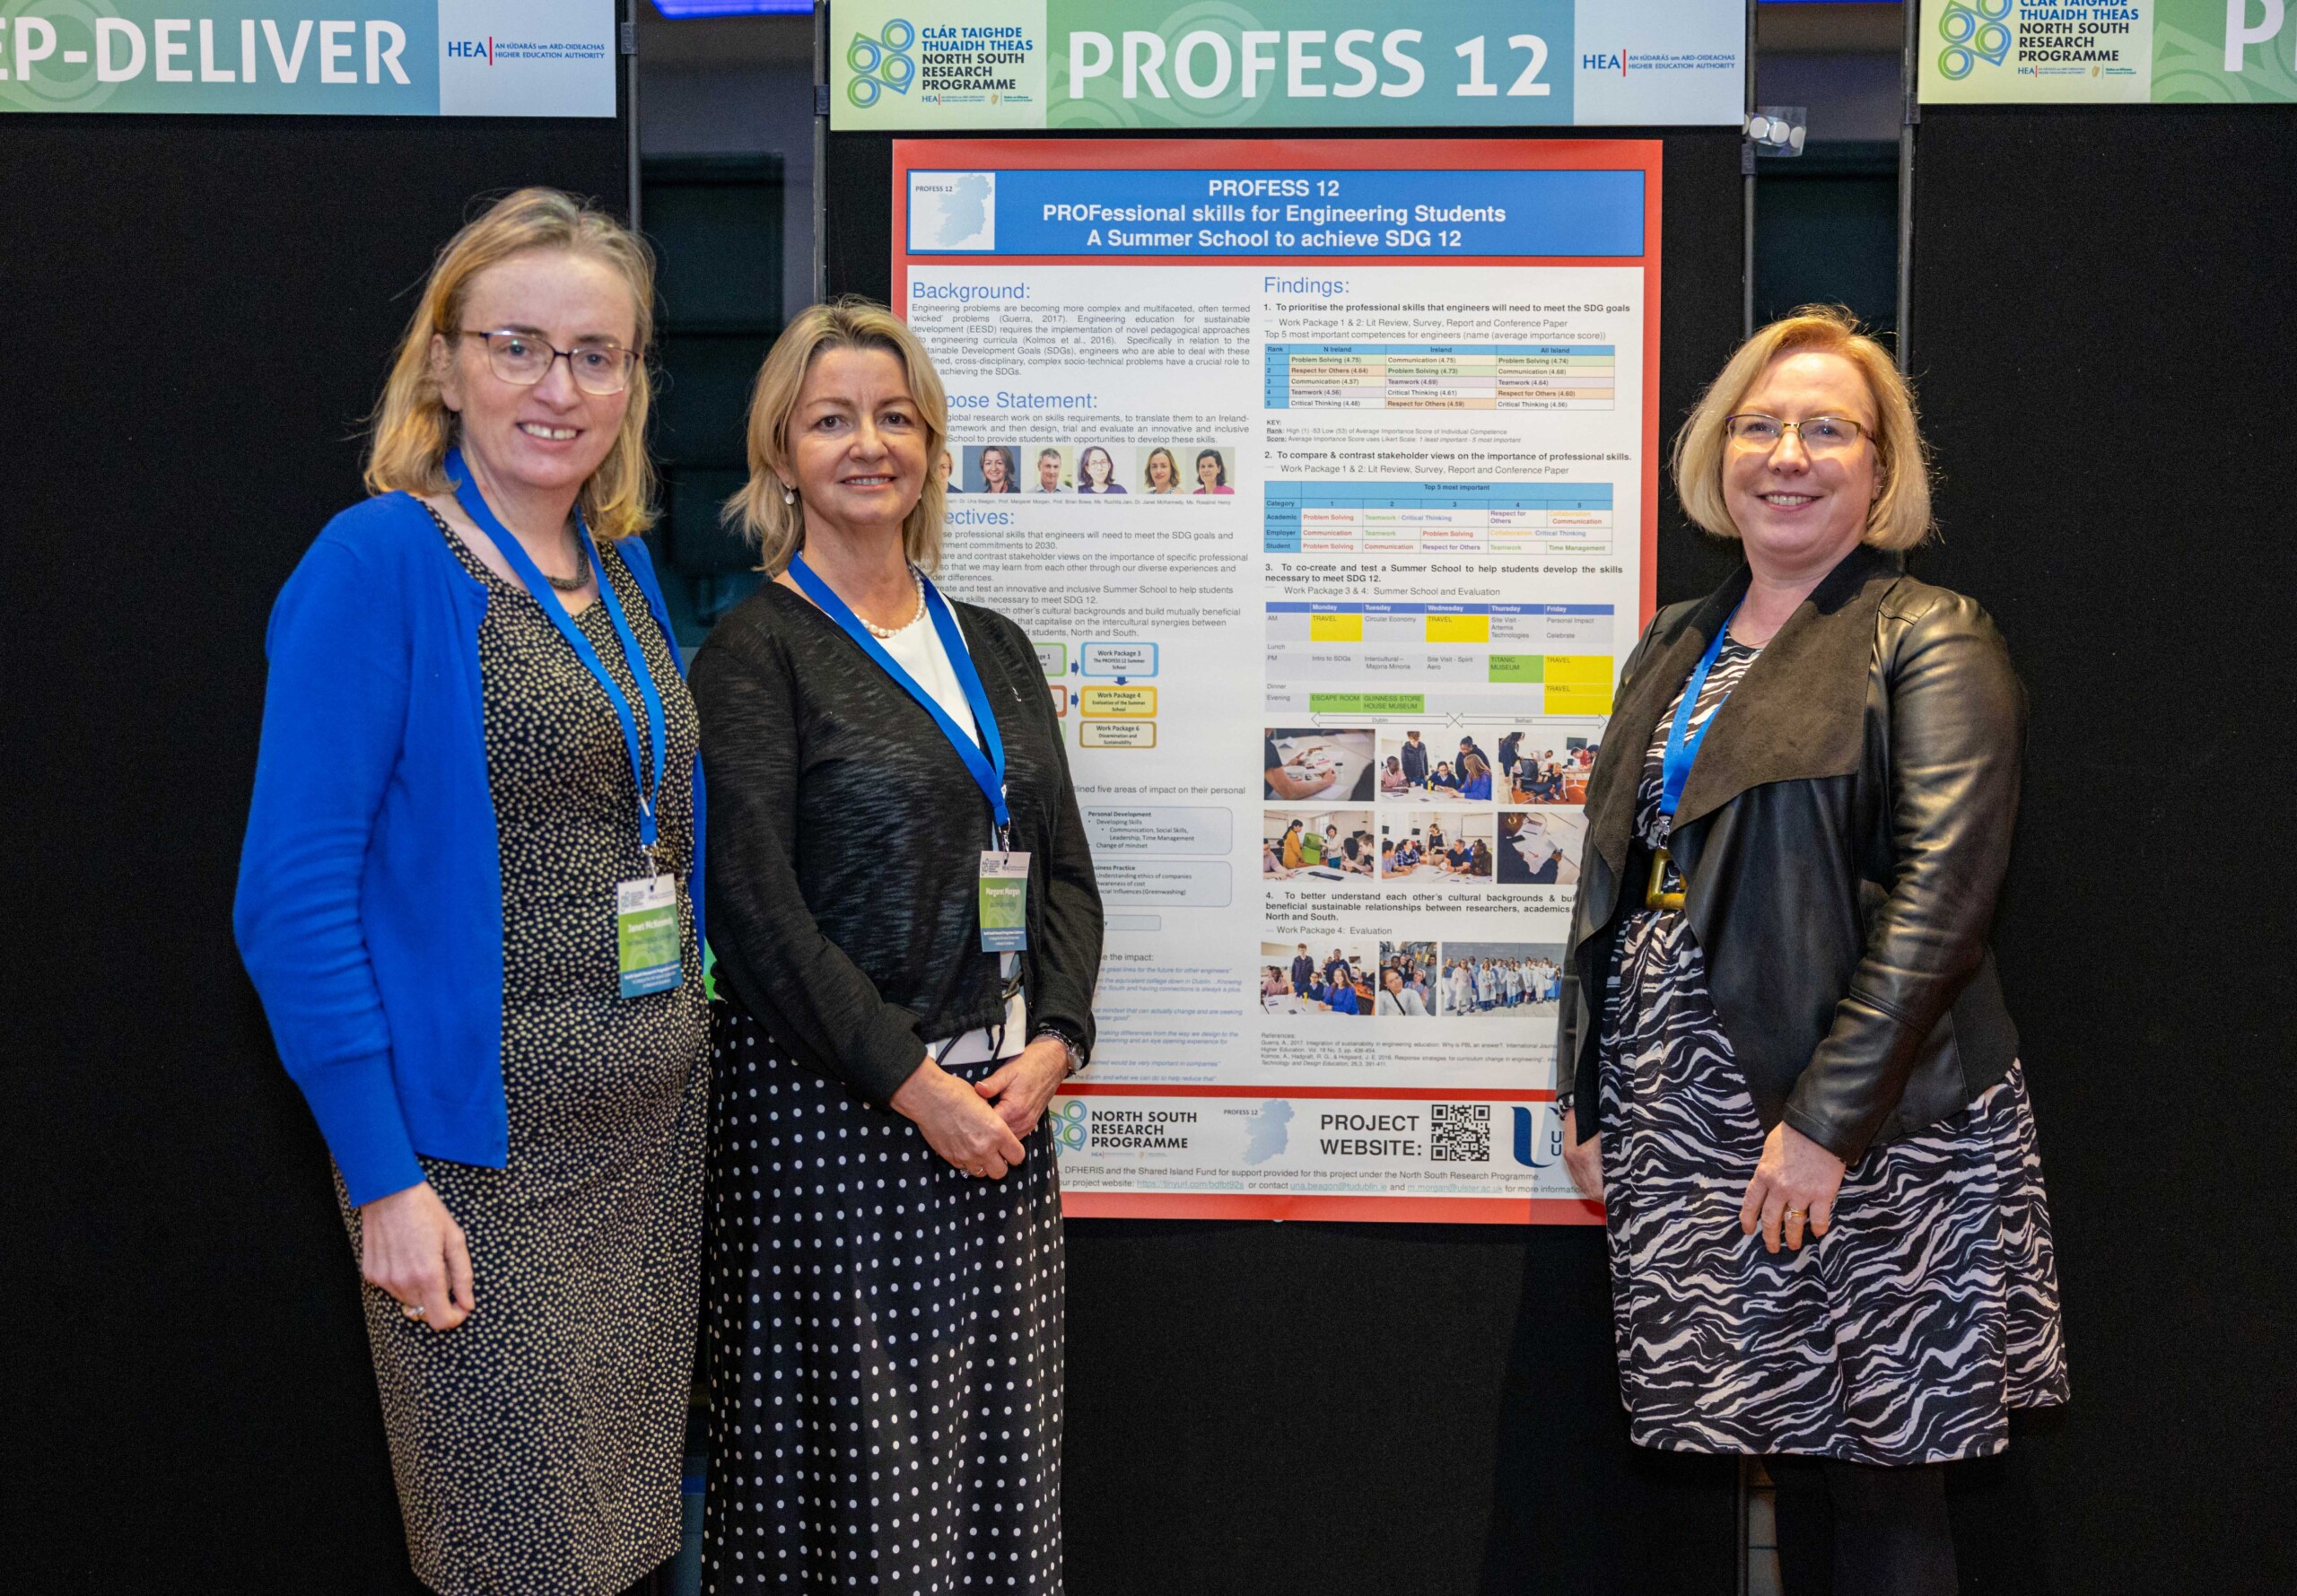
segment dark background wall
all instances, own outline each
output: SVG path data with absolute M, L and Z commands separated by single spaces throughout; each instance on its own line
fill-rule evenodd
M 2297 1396 L 2290 1195 L 2297 1178 L 2289 1107 L 2291 899 L 2277 883 L 2290 848 L 2297 528 L 2287 470 L 2297 407 L 2290 371 L 2297 223 L 2286 201 L 2297 159 L 2297 107 L 2162 107 L 2131 110 L 1926 109 L 1917 147 L 1912 357 L 1943 471 L 1940 544 L 1914 559 L 1917 573 L 1977 595 L 1998 618 L 2032 697 L 2028 783 L 1996 945 L 2032 1086 L 2059 1248 L 2074 1400 L 2060 1417 L 2026 1425 L 2003 1463 L 1965 1472 L 1958 1505 L 2004 1558 L 2005 1592 L 2282 1593 L 2297 1587 L 2289 1413 Z
M 623 203 L 625 135 L 615 122 L 0 116 L 0 302 L 6 310 L 0 633 L 13 830 L 25 845 L 5 967 L 10 1011 L 0 1071 L 6 1178 L 0 1185 L 0 1586 L 19 1592 L 412 1592 L 347 1247 L 322 1145 L 278 1062 L 230 938 L 230 905 L 256 750 L 266 620 L 274 594 L 329 513 L 360 498 L 356 434 L 436 249 L 464 220 L 473 196 L 538 181 Z
M 0 635 L 19 890 L 1 1054 L 0 1584 L 33 1592 L 410 1592 L 345 1246 L 316 1134 L 282 1072 L 228 939 L 228 905 L 254 751 L 263 623 L 275 589 L 328 513 L 357 497 L 355 432 L 431 255 L 479 194 L 544 180 L 618 202 L 627 185 L 622 128 L 576 123 L 0 118 L 0 301 L 7 330 Z M 2293 925 L 2281 887 L 2297 670 L 2283 636 L 2297 546 L 2281 464 L 2297 421 L 2288 379 L 2297 112 L 2231 108 L 2048 114 L 1930 110 L 1920 136 L 1914 357 L 1943 466 L 1944 540 L 1916 569 L 1979 596 L 1999 616 L 2035 699 L 2029 794 L 1999 946 L 2036 1096 L 2057 1223 L 2076 1399 L 2064 1417 L 2022 1424 L 2007 1460 L 1958 1470 L 1953 1488 L 1969 1592 L 2281 1592 L 2297 1585 L 2287 1522 L 2293 1324 L 2283 959 Z M 1599 1236 L 1577 1230 L 1094 1223 L 1073 1227 L 1070 1565 L 1078 1595 L 1181 1591 L 1727 1592 L 1734 1529 L 1729 1466 L 1633 1453 L 1618 1416 Z M 1662 414 L 1672 425 L 1737 336 L 1737 142 L 1727 134 L 1669 136 Z M 853 211 L 832 238 L 833 284 L 884 289 L 885 213 Z M 1662 506 L 1661 598 L 1702 591 L 1729 563 Z M 833 177 L 886 177 L 884 143 L 838 140 Z

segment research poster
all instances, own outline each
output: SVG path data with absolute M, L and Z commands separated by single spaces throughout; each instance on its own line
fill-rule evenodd
M 1920 94 L 1929 103 L 2263 103 L 2297 101 L 2297 16 L 2280 0 L 1922 0 Z
M 1033 637 L 1066 737 L 1109 919 L 1094 1065 L 1052 1109 L 1072 1215 L 1587 1221 L 1564 1173 L 1550 1081 L 1562 949 L 1585 838 L 1582 803 L 1621 660 L 1653 604 L 1661 157 L 1656 142 L 1165 141 L 897 141 L 895 146 L 895 293 L 950 392 L 948 589 L 1010 615 Z

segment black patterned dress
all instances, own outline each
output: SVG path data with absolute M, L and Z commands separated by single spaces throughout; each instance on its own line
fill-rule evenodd
M 443 1596 L 611 1596 L 677 1552 L 680 1532 L 680 1474 L 696 1316 L 708 1084 L 708 1020 L 686 882 L 693 858 L 692 772 L 699 729 L 692 704 L 638 583 L 610 545 L 599 553 L 663 700 L 668 746 L 658 814 L 660 867 L 679 879 L 686 981 L 669 991 L 621 999 L 614 914 L 616 883 L 644 874 L 630 758 L 611 702 L 531 597 L 486 571 L 441 520 L 440 532 L 489 597 L 478 638 L 490 784 L 499 833 L 504 931 L 502 1066 L 511 1129 L 503 1171 L 422 1159 L 429 1181 L 466 1234 L 475 1273 L 476 1312 L 444 1334 L 414 1324 L 380 1289 L 363 1292 L 371 1343 L 415 1574 Z M 637 702 L 621 646 L 601 602 L 574 618 L 620 687 Z M 358 1212 L 348 1211 L 354 1251 L 361 1241 Z
M 711 1486 L 706 1516 L 704 1590 L 715 1596 L 776 1592 L 1061 1596 L 1064 1259 L 1058 1172 L 1050 1117 L 1024 1140 L 1025 1162 L 1000 1180 L 975 1179 L 934 1153 L 916 1124 L 780 1053 L 765 1026 L 729 1010 L 717 1026 L 710 1191 Z M 985 1061 L 950 1068 L 971 1083 L 998 1068 Z
M 1774 1255 L 1740 1231 L 1738 1214 L 1766 1136 L 1708 996 L 1703 957 L 1684 915 L 1638 909 L 1623 923 L 1603 1016 L 1601 1081 L 1603 1169 L 1621 1391 L 1638 1444 L 1706 1453 L 1806 1453 L 1867 1464 L 1913 1465 L 1993 1453 L 2005 1445 L 2007 1409 L 2063 1402 L 2067 1391 L 2053 1251 L 2031 1111 L 2020 1067 L 1961 1112 L 1908 1138 L 1873 1148 L 1847 1172 L 1826 1237 Z M 1669 823 L 1659 812 L 1662 758 L 1681 690 L 1659 718 L 1638 789 L 1636 828 L 1647 847 L 1664 845 Z M 1756 650 L 1728 641 L 1701 690 L 1691 723 L 1703 726 L 1756 658 Z

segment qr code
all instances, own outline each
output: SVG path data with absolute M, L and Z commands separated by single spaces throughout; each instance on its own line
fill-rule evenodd
M 1431 1104 L 1431 1158 L 1436 1161 L 1490 1162 L 1491 1109 L 1489 1103 L 1437 1103 Z

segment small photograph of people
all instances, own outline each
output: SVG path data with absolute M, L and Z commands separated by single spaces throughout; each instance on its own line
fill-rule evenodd
M 1586 823 L 1582 809 L 1554 809 L 1527 813 L 1504 812 L 1498 815 L 1498 882 L 1506 885 L 1554 885 L 1569 886 L 1577 885 Z
M 1183 493 L 1182 471 L 1176 457 L 1171 449 L 1162 446 L 1147 449 L 1143 456 L 1140 480 L 1141 493 L 1157 495 L 1175 495 Z
M 1375 735 L 1371 729 L 1289 728 L 1264 726 L 1263 797 L 1266 801 L 1296 801 L 1317 798 L 1328 802 L 1367 803 L 1373 800 L 1373 753 Z
M 1229 452 L 1222 448 L 1208 446 L 1197 450 L 1192 470 L 1195 484 L 1191 491 L 1195 494 L 1230 495 L 1235 492 L 1231 478 Z
M 1384 811 L 1381 819 L 1379 875 L 1383 880 L 1411 878 L 1415 885 L 1457 884 L 1489 885 L 1494 880 L 1497 841 L 1496 815 L 1435 810 Z
M 1263 1010 L 1271 1014 L 1322 1014 L 1367 1016 L 1375 1012 L 1379 962 L 1375 954 L 1376 944 L 1352 938 L 1332 939 L 1327 933 L 1315 939 L 1292 942 L 1263 941 L 1261 945 L 1261 995 Z
M 1565 949 L 1561 945 L 1447 941 L 1442 946 L 1437 985 L 1440 1016 L 1450 1018 L 1507 1017 L 1552 1024 L 1556 1015 Z
M 1495 798 L 1496 767 L 1488 748 L 1488 733 L 1461 737 L 1455 731 L 1438 728 L 1409 728 L 1402 731 L 1382 730 L 1376 748 L 1380 794 L 1384 798 L 1437 804 L 1488 803 Z
M 1018 446 L 1008 444 L 990 444 L 966 447 L 963 449 L 963 491 L 971 493 L 1010 494 L 1021 492 L 1022 475 Z
M 1440 970 L 1437 944 L 1427 941 L 1398 943 L 1381 942 L 1379 973 L 1373 1010 L 1376 1016 L 1396 1017 L 1433 1017 L 1437 1007 L 1437 980 Z
M 1087 444 L 1079 449 L 1076 457 L 1076 490 L 1079 493 L 1099 495 L 1121 495 L 1129 492 L 1119 478 L 1114 458 L 1109 449 L 1099 444 Z
M 1583 806 L 1587 779 L 1600 746 L 1589 736 L 1568 736 L 1559 739 L 1550 733 L 1516 729 L 1503 735 L 1498 745 L 1498 777 L 1505 788 L 1504 801 L 1526 805 Z
M 1056 493 L 1069 491 L 1070 484 L 1070 451 L 1062 446 L 1045 444 L 1024 451 L 1028 457 L 1024 475 L 1026 492 L 1036 493 Z
M 1375 838 L 1369 809 L 1269 809 L 1264 811 L 1262 874 L 1264 879 L 1295 879 L 1304 882 L 1339 882 L 1374 876 Z
M 965 484 L 956 475 L 956 462 L 954 451 L 944 448 L 936 468 L 945 492 L 958 493 L 965 491 Z

